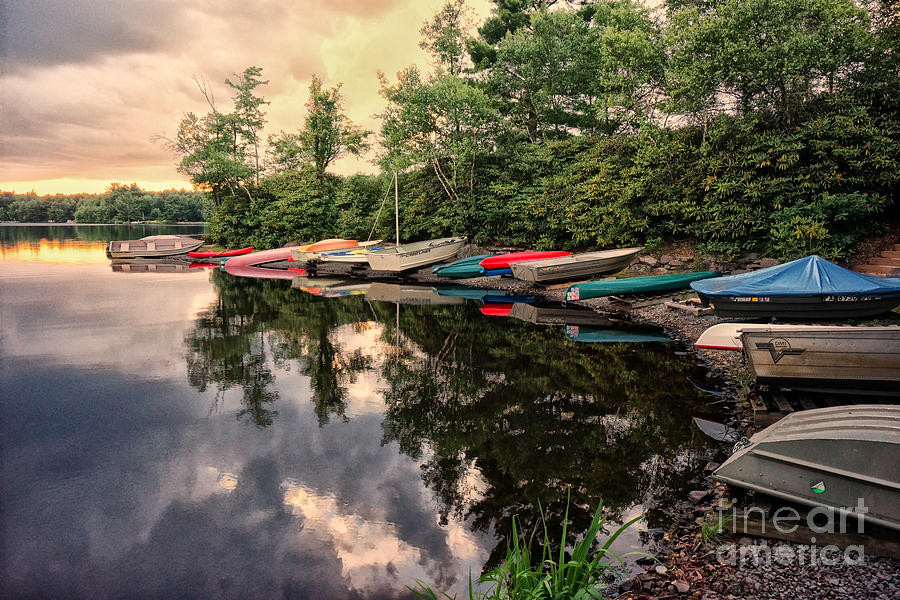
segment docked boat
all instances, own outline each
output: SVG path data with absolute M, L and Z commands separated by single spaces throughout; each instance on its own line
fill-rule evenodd
M 342 251 L 355 250 L 362 248 L 370 248 L 381 243 L 381 240 L 374 240 L 360 243 L 355 240 L 350 240 L 338 238 L 332 238 L 301 246 L 292 249 L 290 260 L 298 262 L 306 262 L 310 260 L 320 259 L 323 254 L 338 253 Z
M 509 263 L 514 277 L 521 280 L 541 283 L 571 280 L 598 275 L 613 273 L 623 270 L 632 262 L 644 248 L 638 247 L 583 253 L 558 257 Z
M 370 252 L 364 255 L 371 268 L 376 271 L 400 272 L 415 269 L 445 261 L 456 256 L 466 242 L 467 237 L 449 237 L 403 244 Z
M 584 308 L 563 307 L 557 304 L 549 304 L 516 303 L 510 311 L 509 316 L 536 324 L 547 325 L 581 325 L 601 327 L 608 327 L 623 323 L 622 319 L 613 319 L 590 309 Z
M 817 256 L 810 256 L 780 265 L 732 276 L 706 279 L 690 283 L 705 303 L 711 303 L 717 315 L 728 317 L 765 317 L 815 319 L 835 319 L 872 316 L 886 312 L 900 305 L 900 278 L 882 278 L 858 273 L 845 269 Z
M 856 533 L 857 517 L 869 525 L 879 525 L 900 531 L 900 441 L 900 405 L 856 405 L 799 411 L 791 414 L 736 446 L 736 452 L 714 472 L 713 477 L 721 482 L 809 506 L 831 509 Z M 856 510 L 862 501 L 865 510 Z
M 522 251 L 511 253 L 495 255 L 482 259 L 480 265 L 487 271 L 493 271 L 505 269 L 509 269 L 512 263 L 546 259 L 567 256 L 572 254 L 566 251 Z
M 775 332 L 786 330 L 822 329 L 824 326 L 816 325 L 763 324 L 743 323 L 720 323 L 710 327 L 703 332 L 694 344 L 696 348 L 733 351 L 742 351 L 741 333 L 745 331 L 764 330 Z
M 132 258 L 159 258 L 175 256 L 185 254 L 198 248 L 203 245 L 203 241 L 192 237 L 172 235 L 154 235 L 135 240 L 122 240 L 110 241 L 107 246 L 106 253 L 107 257 L 112 259 L 119 258 L 125 259 Z
M 367 300 L 372 301 L 379 301 L 410 305 L 460 305 L 465 303 L 464 297 L 440 295 L 436 289 L 430 286 L 419 286 L 404 284 L 394 284 L 378 282 L 373 282 L 368 289 Z
M 491 254 L 484 254 L 463 258 L 448 264 L 437 265 L 432 268 L 432 272 L 437 276 L 455 279 L 477 277 L 482 276 L 483 269 L 480 264 L 480 261 L 495 255 Z
M 291 256 L 292 248 L 286 247 L 267 250 L 259 251 L 228 258 L 224 261 L 226 268 L 230 267 L 232 268 L 250 266 L 257 266 L 269 263 L 289 260 Z
M 682 273 L 603 280 L 574 284 L 567 289 L 565 297 L 567 301 L 574 301 L 613 295 L 659 292 L 673 291 L 686 288 L 694 281 L 721 276 L 719 271 L 706 271 L 703 272 Z
M 781 327 L 754 327 L 741 330 L 741 340 L 748 368 L 758 384 L 773 385 L 795 389 L 807 389 L 846 392 L 876 391 L 883 394 L 900 395 L 900 326 L 879 327 L 845 326 L 797 327 L 785 326 Z
M 192 258 L 218 258 L 238 256 L 252 252 L 254 248 L 252 245 L 244 248 L 221 251 L 201 251 L 203 252 L 196 251 L 188 252 L 188 256 Z

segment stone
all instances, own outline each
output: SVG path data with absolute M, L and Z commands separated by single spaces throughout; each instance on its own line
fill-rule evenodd
M 702 501 L 709 496 L 710 492 L 707 490 L 695 490 L 688 493 L 690 500 L 696 504 Z
M 659 261 L 661 264 L 666 265 L 675 264 L 677 260 L 674 256 L 668 255 L 662 255 Z
M 726 261 L 718 263 L 718 270 L 724 272 L 730 272 L 736 269 L 737 267 L 736 263 Z
M 676 580 L 672 582 L 675 587 L 679 593 L 687 593 L 690 589 L 690 584 L 684 581 L 680 580 Z
M 743 258 L 748 261 L 755 261 L 760 258 L 759 254 L 755 252 L 750 252 L 743 254 Z
M 651 256 L 641 256 L 638 260 L 641 264 L 647 265 L 651 267 L 656 266 L 660 261 Z
M 771 258 L 762 258 L 758 261 L 761 268 L 767 268 L 781 264 L 778 260 Z
M 666 573 L 668 569 L 663 565 L 657 565 L 653 568 L 657 574 L 664 574 Z
M 704 470 L 704 471 L 709 472 L 715 471 L 720 465 L 719 463 L 714 461 L 710 461 L 705 465 Z

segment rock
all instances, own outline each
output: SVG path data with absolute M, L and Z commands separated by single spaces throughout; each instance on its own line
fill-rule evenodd
M 704 470 L 704 471 L 709 472 L 715 471 L 720 465 L 718 462 L 710 461 L 705 465 Z
M 732 262 L 726 262 L 722 262 L 718 263 L 718 270 L 724 272 L 729 272 L 734 271 L 737 267 L 736 263 Z
M 674 264 L 678 261 L 677 260 L 674 256 L 668 255 L 662 255 L 659 261 L 660 263 L 664 265 L 669 265 Z
M 664 574 L 666 573 L 668 569 L 663 565 L 657 565 L 654 567 L 654 571 L 659 574 Z
M 697 503 L 701 502 L 708 497 L 710 493 L 709 490 L 696 490 L 694 491 L 689 491 L 688 495 L 692 502 Z
M 759 260 L 760 268 L 767 268 L 781 264 L 778 260 L 770 258 L 763 258 Z
M 651 256 L 641 256 L 638 260 L 641 264 L 647 265 L 651 267 L 656 266 L 660 261 L 655 258 Z
M 680 580 L 676 580 L 672 582 L 675 587 L 679 593 L 687 593 L 690 589 L 690 584 L 684 581 Z
M 759 254 L 755 252 L 749 252 L 743 254 L 743 258 L 748 261 L 755 261 L 759 258 Z

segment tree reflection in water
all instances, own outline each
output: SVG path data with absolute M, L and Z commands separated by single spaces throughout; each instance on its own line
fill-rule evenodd
M 489 319 L 472 306 L 401 306 L 386 302 L 366 302 L 362 295 L 326 300 L 286 287 L 285 282 L 239 279 L 215 271 L 212 276 L 219 293 L 218 302 L 199 318 L 186 340 L 189 380 L 200 391 L 214 385 L 220 394 L 236 385 L 243 389 L 242 417 L 249 417 L 259 428 L 269 425 L 276 415 L 277 392 L 267 390 L 274 379 L 269 365 L 286 365 L 295 360 L 310 381 L 318 422 L 325 425 L 332 417 L 346 419 L 347 388 L 360 372 L 377 370 L 384 383 L 383 443 L 397 442 L 400 451 L 421 462 L 423 480 L 439 499 L 444 523 L 451 513 L 480 531 L 494 530 L 500 539 L 486 567 L 494 566 L 503 556 L 511 515 L 516 515 L 526 531 L 541 525 L 538 503 L 544 508 L 550 533 L 559 532 L 568 501 L 572 534 L 587 529 L 595 507 L 602 502 L 614 522 L 635 505 L 642 505 L 650 528 L 665 524 L 667 511 L 690 490 L 693 475 L 718 449 L 692 426 L 691 413 L 709 409 L 687 377 L 701 375 L 693 360 L 665 344 L 579 344 L 566 339 L 561 327 L 539 326 L 512 319 Z M 392 349 L 375 361 L 357 351 L 345 351 L 335 336 L 336 328 L 378 321 L 383 343 Z

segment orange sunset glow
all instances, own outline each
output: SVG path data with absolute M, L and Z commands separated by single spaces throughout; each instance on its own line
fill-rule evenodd
M 328 87 L 342 83 L 346 112 L 356 124 L 376 132 L 380 126 L 374 116 L 384 108 L 378 92 L 377 71 L 391 75 L 412 63 L 427 67 L 428 59 L 418 45 L 420 27 L 443 5 L 443 0 L 347 0 L 294 2 L 225 0 L 211 3 L 202 0 L 127 2 L 72 0 L 68 2 L 7 2 L 0 30 L 4 38 L 0 84 L 0 190 L 43 194 L 102 193 L 111 182 L 136 183 L 144 190 L 191 189 L 190 182 L 176 171 L 175 158 L 153 136 L 172 136 L 185 112 L 204 114 L 209 110 L 192 77 L 208 80 L 219 106 L 230 107 L 230 93 L 223 81 L 253 64 L 263 68 L 263 79 L 271 82 L 258 91 L 268 102 L 265 134 L 295 130 L 303 123 L 309 83 L 316 73 Z M 347 158 L 332 169 L 339 174 L 376 171 L 370 159 Z M 490 13 L 490 0 L 468 0 L 477 23 Z

